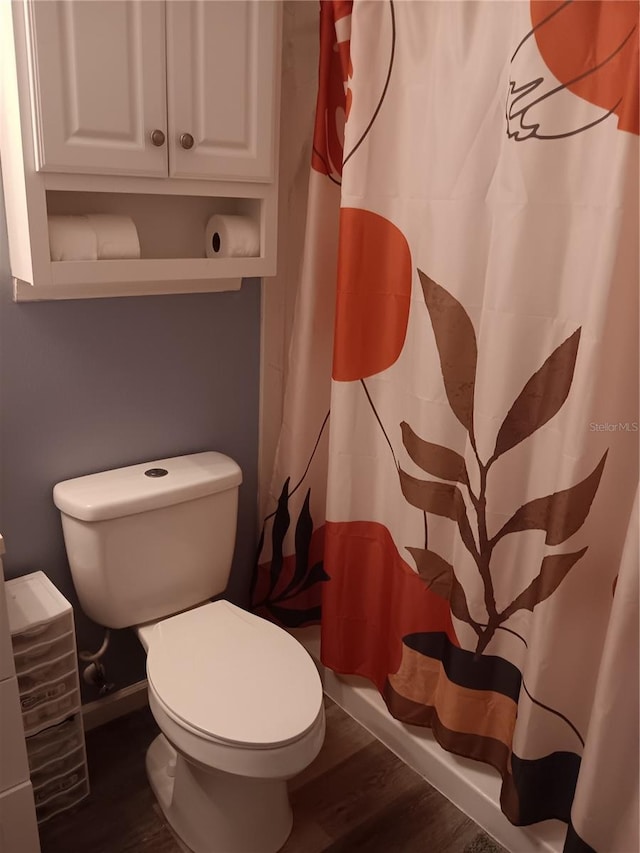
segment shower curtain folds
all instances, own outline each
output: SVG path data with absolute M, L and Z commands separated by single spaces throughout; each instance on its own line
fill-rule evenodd
M 255 610 L 290 628 L 320 623 L 322 663 L 338 672 L 365 676 L 376 685 L 394 718 L 430 728 L 443 749 L 491 764 L 502 776 L 501 808 L 512 823 L 525 826 L 554 817 L 568 823 L 565 853 L 631 853 L 640 849 L 638 819 L 638 3 L 610 0 L 503 2 L 356 2 L 321 3 L 319 83 L 304 256 L 293 334 L 283 425 L 272 483 L 273 511 L 265 521 L 252 592 Z

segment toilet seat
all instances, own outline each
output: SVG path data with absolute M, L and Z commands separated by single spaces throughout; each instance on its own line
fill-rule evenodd
M 149 635 L 147 670 L 149 684 L 167 714 L 202 737 L 231 746 L 259 749 L 275 748 L 300 740 L 317 722 L 322 706 L 322 686 L 313 661 L 301 645 L 282 629 L 225 601 L 216 601 L 156 623 Z

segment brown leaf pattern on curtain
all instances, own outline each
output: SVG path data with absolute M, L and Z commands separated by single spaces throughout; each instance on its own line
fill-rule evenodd
M 399 469 L 401 489 L 406 500 L 414 506 L 426 512 L 457 521 L 462 512 L 466 512 L 462 494 L 458 488 L 451 484 L 420 480 Z
M 579 328 L 553 352 L 538 371 L 529 380 L 509 411 L 499 431 L 493 457 L 497 458 L 531 435 L 551 419 L 560 409 L 566 400 L 571 386 L 577 355 L 581 330 Z
M 574 553 L 551 554 L 544 557 L 538 575 L 501 613 L 497 608 L 491 565 L 493 549 L 505 535 L 533 529 L 545 530 L 545 544 L 552 546 L 563 543 L 581 528 L 587 518 L 602 476 L 607 456 L 606 452 L 591 474 L 574 486 L 528 502 L 519 508 L 491 540 L 487 532 L 487 475 L 492 465 L 500 456 L 532 435 L 558 413 L 570 393 L 578 352 L 581 329 L 577 330 L 558 346 L 526 384 L 511 407 L 499 429 L 493 456 L 484 463 L 477 452 L 473 428 L 474 400 L 477 348 L 473 325 L 463 306 L 444 288 L 418 270 L 426 305 L 431 319 L 446 393 L 453 414 L 467 429 L 479 471 L 479 486 L 476 493 L 471 487 L 465 459 L 457 452 L 419 437 L 407 422 L 400 423 L 403 443 L 411 460 L 426 473 L 449 483 L 419 479 L 398 468 L 401 490 L 408 503 L 425 512 L 456 521 L 464 545 L 473 558 L 483 583 L 487 622 L 478 622 L 471 616 L 464 590 L 456 577 L 454 567 L 438 554 L 425 548 L 408 547 L 420 576 L 430 589 L 449 599 L 453 616 L 471 626 L 478 635 L 477 654 L 483 652 L 497 628 L 519 610 L 532 610 L 552 595 L 571 569 L 586 554 L 587 546 Z M 477 538 L 473 532 L 462 491 L 455 482 L 466 488 L 475 517 Z
M 419 575 L 424 580 L 427 587 L 444 598 L 450 598 L 451 594 L 454 574 L 453 566 L 436 553 L 428 549 L 424 549 L 408 547 L 407 549 L 414 558 Z
M 472 626 L 480 636 L 481 627 L 470 615 L 464 590 L 455 575 L 453 566 L 436 553 L 428 549 L 408 547 L 407 549 L 415 561 L 419 576 L 425 581 L 427 588 L 444 598 L 449 599 L 452 613 L 459 619 Z
M 460 490 L 452 484 L 420 480 L 399 469 L 400 484 L 404 497 L 409 503 L 425 512 L 448 518 L 457 522 L 461 537 L 465 545 L 470 552 L 477 556 L 477 549 L 469 521 L 463 496 Z
M 446 395 L 454 415 L 467 430 L 473 440 L 473 410 L 477 355 L 476 337 L 473 325 L 462 305 L 447 291 L 418 269 L 426 305 L 430 315 L 440 360 Z
M 426 441 L 419 437 L 406 422 L 401 422 L 401 427 L 403 443 L 411 459 L 425 472 L 441 479 L 459 482 L 468 485 L 468 478 L 465 461 L 461 455 L 446 447 Z
M 463 588 L 457 579 L 454 573 L 450 601 L 451 611 L 456 618 L 470 625 L 476 632 L 480 636 L 482 632 L 481 626 L 471 617 L 465 593 Z
M 547 531 L 545 541 L 547 545 L 557 545 L 562 543 L 577 531 L 585 521 L 596 493 L 604 469 L 607 453 L 606 451 L 598 465 L 588 477 L 572 487 L 529 502 L 520 507 L 492 540 L 494 544 L 507 534 L 525 530 L 538 529 Z
M 543 601 L 553 594 L 569 571 L 584 555 L 588 549 L 588 545 L 577 552 L 549 555 L 543 559 L 540 572 L 527 588 L 515 598 L 513 602 L 504 610 L 502 615 L 507 618 L 517 611 L 523 609 L 532 611 L 537 604 Z

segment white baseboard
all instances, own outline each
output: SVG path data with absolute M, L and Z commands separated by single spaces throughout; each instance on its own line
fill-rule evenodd
M 499 800 L 501 780 L 498 772 L 488 765 L 448 753 L 439 746 L 429 729 L 401 723 L 390 715 L 378 691 L 366 679 L 353 676 L 339 676 L 319 663 L 319 638 L 317 629 L 305 629 L 290 632 L 306 647 L 318 666 L 326 695 L 427 781 L 511 853 L 562 853 L 567 826 L 559 820 L 549 820 L 530 827 L 516 827 L 509 822 L 500 809 Z
M 140 709 L 148 705 L 147 688 L 147 683 L 145 679 L 114 692 L 102 698 L 83 705 L 82 710 L 84 728 L 87 732 L 112 720 Z

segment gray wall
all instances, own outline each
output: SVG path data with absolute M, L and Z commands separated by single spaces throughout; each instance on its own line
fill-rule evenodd
M 245 605 L 256 541 L 257 467 L 259 387 L 260 281 L 247 279 L 238 292 L 13 304 L 4 207 L 0 199 L 0 531 L 6 540 L 5 575 L 9 578 L 42 569 L 73 605 L 80 648 L 97 648 L 103 632 L 79 608 L 68 567 L 58 513 L 52 502 L 52 487 L 58 481 L 88 473 L 174 455 L 214 449 L 231 455 L 243 469 L 235 559 L 227 598 Z M 132 630 L 114 631 L 106 662 L 108 675 L 118 688 L 144 677 L 144 654 Z M 85 702 L 97 695 L 85 689 Z

